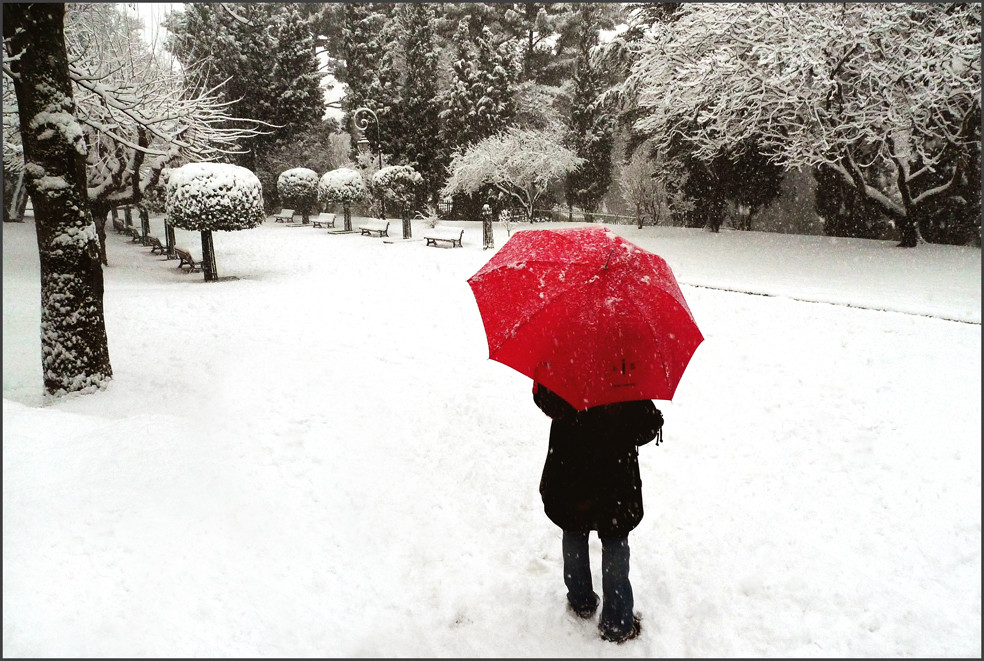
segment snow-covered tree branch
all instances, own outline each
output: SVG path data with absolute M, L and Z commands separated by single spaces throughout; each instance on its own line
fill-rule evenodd
M 624 88 L 643 112 L 634 127 L 666 150 L 675 136 L 689 142 L 698 158 L 708 161 L 747 140 L 754 140 L 776 161 L 789 167 L 826 165 L 880 207 L 902 229 L 903 245 L 917 245 L 919 208 L 930 198 L 945 195 L 966 176 L 965 163 L 980 152 L 981 44 L 981 4 L 850 3 L 846 4 L 815 3 L 777 4 L 684 4 L 679 19 L 647 34 Z
M 441 195 L 449 196 L 458 193 L 474 193 L 486 186 L 492 186 L 516 201 L 525 209 L 528 219 L 532 217 L 537 202 L 549 186 L 580 166 L 584 160 L 562 145 L 562 134 L 557 131 L 544 131 L 509 128 L 455 154 L 449 167 L 449 176 Z

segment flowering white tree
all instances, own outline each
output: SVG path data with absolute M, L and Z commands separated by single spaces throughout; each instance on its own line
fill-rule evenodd
M 364 200 L 369 193 L 361 174 L 356 170 L 349 168 L 338 168 L 324 174 L 321 178 L 318 185 L 318 195 L 319 203 L 323 206 L 330 203 L 339 203 L 343 205 L 344 230 L 352 232 L 350 205 Z
M 277 182 L 278 192 L 283 206 L 299 210 L 302 215 L 303 223 L 308 223 L 310 211 L 318 205 L 318 188 L 319 178 L 316 172 L 308 168 L 302 168 L 287 169 L 279 175 Z
M 549 186 L 580 166 L 584 162 L 574 152 L 562 145 L 562 134 L 555 130 L 531 130 L 510 128 L 455 153 L 449 166 L 450 175 L 442 191 L 442 195 L 449 196 L 459 192 L 469 194 L 480 191 L 483 187 L 492 186 L 520 204 L 524 209 L 528 219 L 532 217 L 537 202 Z
M 790 167 L 826 165 L 894 220 L 901 232 L 903 246 L 915 246 L 920 240 L 918 225 L 920 211 L 934 199 L 967 189 L 968 165 L 980 155 L 981 51 L 981 4 L 912 3 L 757 3 L 723 4 L 683 4 L 679 18 L 651 31 L 643 41 L 624 88 L 635 100 L 642 114 L 634 129 L 652 138 L 665 153 L 675 137 L 690 143 L 696 156 L 707 161 L 752 139 L 776 161 Z
M 166 200 L 167 222 L 174 227 L 201 231 L 204 274 L 205 280 L 216 280 L 217 276 L 211 232 L 215 230 L 233 231 L 253 228 L 261 224 L 265 218 L 261 183 L 254 173 L 245 168 L 230 164 L 204 162 L 189 164 L 170 170 L 167 177 Z

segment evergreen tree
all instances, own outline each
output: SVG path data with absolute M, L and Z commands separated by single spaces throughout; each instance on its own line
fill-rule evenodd
M 600 72 L 591 62 L 591 49 L 598 43 L 597 10 L 593 4 L 581 4 L 577 11 L 577 53 L 573 74 L 570 113 L 565 144 L 584 160 L 581 167 L 566 177 L 567 204 L 580 206 L 588 211 L 595 211 L 611 184 L 613 135 L 615 126 L 612 117 L 596 102 L 606 86 Z
M 547 3 L 490 3 L 503 28 L 503 34 L 514 42 L 519 53 L 521 62 L 520 81 L 535 81 L 543 84 L 558 85 L 563 75 L 555 70 L 557 35 L 573 25 L 574 3 Z
M 279 127 L 245 142 L 250 152 L 233 158 L 241 165 L 255 171 L 264 152 L 278 141 L 317 124 L 324 112 L 324 101 L 311 29 L 295 3 L 186 3 L 182 11 L 171 12 L 164 23 L 169 33 L 165 45 L 186 69 L 198 75 L 200 87 L 211 88 L 227 80 L 219 92 L 226 101 L 234 102 L 234 111 L 238 117 L 263 121 Z
M 402 153 L 403 125 L 400 108 L 401 100 L 397 64 L 398 49 L 395 43 L 394 29 L 389 18 L 393 6 L 370 3 L 345 3 L 342 12 L 342 35 L 344 43 L 341 49 L 345 65 L 336 73 L 346 88 L 341 107 L 345 112 L 341 125 L 352 134 L 353 156 L 355 158 L 355 147 L 361 138 L 367 140 L 372 151 L 393 154 Z M 355 126 L 355 111 L 364 106 L 375 113 L 379 126 L 367 126 L 364 136 Z
M 771 161 L 763 154 L 754 140 L 749 140 L 739 146 L 736 152 L 724 154 L 715 159 L 711 166 L 718 176 L 719 188 L 715 193 L 738 205 L 740 212 L 736 225 L 736 229 L 752 230 L 752 219 L 761 208 L 777 199 L 781 191 L 781 185 L 785 171 L 783 167 Z
M 402 90 L 401 115 L 404 139 L 401 156 L 406 164 L 412 166 L 423 178 L 422 192 L 426 198 L 435 200 L 443 171 L 441 155 L 438 95 L 438 55 L 435 49 L 434 27 L 435 21 L 434 5 L 426 3 L 409 3 L 399 7 L 397 15 L 405 58 L 405 69 Z
M 286 3 L 281 10 L 273 15 L 272 36 L 277 47 L 272 75 L 276 102 L 276 115 L 285 126 L 282 136 L 289 139 L 296 133 L 301 133 L 321 123 L 325 107 L 318 62 L 315 55 L 314 40 L 310 26 L 298 9 L 296 3 Z
M 444 121 L 444 142 L 449 152 L 479 141 L 494 134 L 509 124 L 515 114 L 516 70 L 508 53 L 493 45 L 494 39 L 487 27 L 477 38 L 471 38 L 466 22 L 462 20 L 454 36 L 453 47 L 455 55 L 452 65 L 452 80 L 440 99 L 443 107 L 440 115 Z
M 445 163 L 449 163 L 452 154 L 495 134 L 510 124 L 516 113 L 516 87 L 517 69 L 507 44 L 495 45 L 495 38 L 487 27 L 474 34 L 470 31 L 467 19 L 461 19 L 450 46 L 454 55 L 451 65 L 452 73 L 451 80 L 441 97 L 443 128 L 443 155 Z M 458 199 L 457 213 L 469 217 L 477 217 L 482 204 L 486 201 L 489 191 L 476 191 Z

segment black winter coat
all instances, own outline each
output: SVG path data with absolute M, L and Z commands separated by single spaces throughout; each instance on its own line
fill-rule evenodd
M 579 411 L 543 385 L 534 386 L 534 403 L 553 420 L 550 431 L 549 446 L 540 484 L 540 491 L 546 515 L 562 529 L 576 532 L 597 531 L 600 537 L 625 537 L 643 519 L 643 503 L 638 458 L 638 448 L 656 437 L 663 425 L 663 416 L 650 399 L 604 405 Z

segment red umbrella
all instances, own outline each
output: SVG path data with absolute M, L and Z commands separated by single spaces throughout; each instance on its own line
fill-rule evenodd
M 479 271 L 468 279 L 480 311 L 488 341 L 490 358 L 513 368 L 549 388 L 580 410 L 607 403 L 645 399 L 671 399 L 690 359 L 703 338 L 669 266 L 662 258 L 601 227 L 517 231 Z

